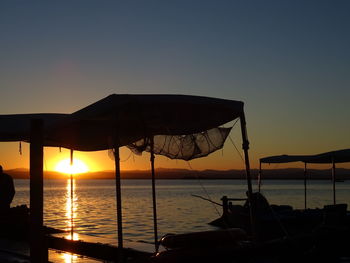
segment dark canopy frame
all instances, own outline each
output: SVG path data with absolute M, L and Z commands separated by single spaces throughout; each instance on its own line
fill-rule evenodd
M 300 162 L 304 162 L 304 204 L 305 210 L 307 207 L 307 164 L 332 164 L 332 174 L 333 196 L 333 204 L 336 204 L 336 189 L 335 185 L 336 179 L 336 168 L 335 163 L 341 163 L 350 162 L 350 149 L 344 149 L 342 150 L 332 151 L 314 155 L 282 155 L 266 157 L 260 159 L 258 181 L 258 188 L 260 193 L 261 185 L 262 172 L 261 165 L 263 163 L 281 163 Z
M 114 94 L 71 114 L 33 114 L 11 115 L 0 115 L 0 141 L 25 141 L 38 147 L 51 146 L 62 147 L 73 150 L 86 151 L 92 151 L 114 149 L 115 161 L 116 187 L 118 242 L 121 256 L 123 245 L 121 197 L 120 175 L 119 148 L 145 138 L 152 138 L 157 135 L 188 135 L 205 131 L 222 125 L 238 118 L 240 119 L 243 147 L 245 157 L 246 175 L 248 190 L 248 200 L 251 201 L 252 191 L 249 157 L 248 153 L 249 145 L 243 108 L 243 102 L 206 97 L 182 95 L 118 95 Z M 43 121 L 42 141 L 32 141 L 30 137 L 31 119 L 39 119 Z M 250 206 L 251 212 L 252 230 L 254 234 L 254 208 Z M 33 156 L 31 151 L 31 157 L 39 163 L 37 167 L 42 166 L 42 162 Z M 152 185 L 154 189 L 154 168 L 152 163 Z M 155 207 L 155 194 L 153 194 L 154 205 Z M 154 159 L 152 152 L 150 160 Z

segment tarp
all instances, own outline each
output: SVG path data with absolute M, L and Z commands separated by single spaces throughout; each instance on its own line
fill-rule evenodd
M 307 160 L 308 156 L 304 155 L 279 155 L 277 156 L 272 156 L 261 158 L 260 161 L 262 163 L 281 163 L 298 162 L 304 162 Z
M 316 163 L 332 163 L 334 160 L 334 163 L 339 163 L 350 162 L 350 149 L 342 149 L 344 150 L 340 150 L 323 153 L 314 155 L 286 155 L 272 156 L 259 159 L 261 163 L 286 163 L 293 162 Z
M 45 126 L 45 146 L 58 146 L 81 151 L 93 151 L 109 149 L 127 145 L 144 138 L 156 135 L 189 135 L 209 130 L 242 116 L 243 112 L 243 102 L 205 97 L 184 95 L 119 95 L 113 94 L 103 99 L 67 116 L 52 115 L 52 119 L 44 113 L 44 121 L 50 124 Z M 11 121 L 15 122 L 19 119 L 26 124 L 19 134 L 17 127 L 15 129 L 7 128 L 5 133 L 2 133 L 4 119 L 0 114 L 0 141 L 28 140 L 29 128 L 28 123 L 33 116 L 27 115 L 13 116 Z M 9 122 L 6 120 L 5 125 Z
M 75 150 L 90 151 L 109 149 L 130 144 L 136 141 L 156 135 L 187 135 L 205 131 L 223 124 L 235 119 L 243 114 L 243 102 L 228 100 L 196 96 L 180 95 L 117 95 L 113 94 L 87 107 L 72 114 L 67 122 L 53 128 L 50 132 L 50 140 L 60 142 L 61 146 Z
M 42 119 L 44 122 L 46 127 L 49 127 L 60 122 L 65 119 L 70 115 L 68 114 L 42 113 L 44 114 L 18 114 L 4 115 L 0 115 L 0 141 L 6 142 L 15 141 L 29 141 L 30 135 L 30 123 L 31 119 Z
M 332 163 L 334 160 L 334 163 L 339 163 L 350 162 L 350 149 L 342 149 L 344 150 L 340 150 L 328 152 L 316 155 L 310 156 L 307 161 L 307 163 Z

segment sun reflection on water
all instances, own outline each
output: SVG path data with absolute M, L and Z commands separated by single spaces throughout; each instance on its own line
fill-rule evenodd
M 72 263 L 78 259 L 78 256 L 73 254 L 67 253 L 62 253 L 62 257 L 63 257 L 65 263 Z
M 76 219 L 78 215 L 77 214 L 77 208 L 78 206 L 77 201 L 77 197 L 75 189 L 76 189 L 76 179 L 67 179 L 66 194 L 66 214 L 65 212 L 66 218 L 66 226 L 65 231 L 70 231 L 69 235 L 66 236 L 66 238 L 74 240 L 79 240 L 78 235 L 77 233 L 74 233 L 75 223 L 74 219 Z
M 80 240 L 79 234 L 77 233 L 73 233 L 73 237 L 71 233 L 68 234 L 64 237 L 67 239 L 68 239 L 76 241 Z

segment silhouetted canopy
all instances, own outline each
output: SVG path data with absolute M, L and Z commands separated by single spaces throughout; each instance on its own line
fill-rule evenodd
M 260 161 L 262 163 L 281 163 L 298 162 L 304 162 L 307 160 L 308 156 L 304 155 L 279 155 L 277 156 L 272 156 L 261 158 Z
M 29 141 L 30 135 L 30 123 L 31 119 L 42 119 L 44 122 L 46 127 L 50 127 L 51 125 L 56 124 L 61 121 L 67 118 L 68 114 L 42 113 L 44 114 L 18 114 L 4 115 L 0 115 L 0 141 L 6 142 L 17 141 Z
M 350 162 L 350 149 L 342 149 L 344 150 L 340 150 L 328 152 L 316 155 L 310 156 L 310 157 L 307 161 L 307 163 L 332 163 L 334 160 L 334 163 L 339 163 Z
M 203 132 L 218 127 L 243 115 L 243 102 L 205 97 L 182 95 L 113 95 L 109 96 L 78 111 L 68 115 L 62 114 L 45 114 L 33 116 L 29 115 L 5 115 L 12 116 L 10 122 L 20 121 L 21 132 L 18 134 L 18 128 L 5 127 L 10 121 L 0 116 L 0 141 L 13 141 L 17 140 L 28 141 L 29 127 L 29 122 L 33 117 L 38 118 L 42 115 L 45 122 L 45 146 L 59 146 L 74 150 L 91 151 L 109 149 L 126 145 L 156 135 L 189 135 Z
M 64 147 L 77 150 L 90 151 L 109 149 L 130 144 L 136 141 L 156 135 L 187 135 L 202 132 L 219 126 L 237 118 L 243 113 L 243 102 L 195 96 L 179 95 L 111 95 L 87 107 L 72 114 L 66 122 L 55 127 L 50 132 L 51 140 L 58 142 Z
M 315 155 L 286 155 L 272 156 L 259 159 L 261 163 L 284 163 L 293 162 L 316 163 L 333 163 L 331 162 L 337 163 L 350 162 L 350 149 L 342 149 L 344 150 L 340 150 L 323 153 Z

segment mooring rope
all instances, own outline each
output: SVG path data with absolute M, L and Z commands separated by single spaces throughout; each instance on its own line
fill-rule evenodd
M 187 163 L 190 169 L 191 170 L 195 172 L 196 178 L 198 181 L 203 191 L 207 197 L 208 201 L 213 205 L 214 209 L 219 216 L 221 216 L 221 215 L 217 208 L 215 204 L 215 201 L 212 200 L 211 197 L 206 189 L 202 183 L 198 174 L 198 171 L 193 169 L 191 165 L 188 160 L 188 162 Z

